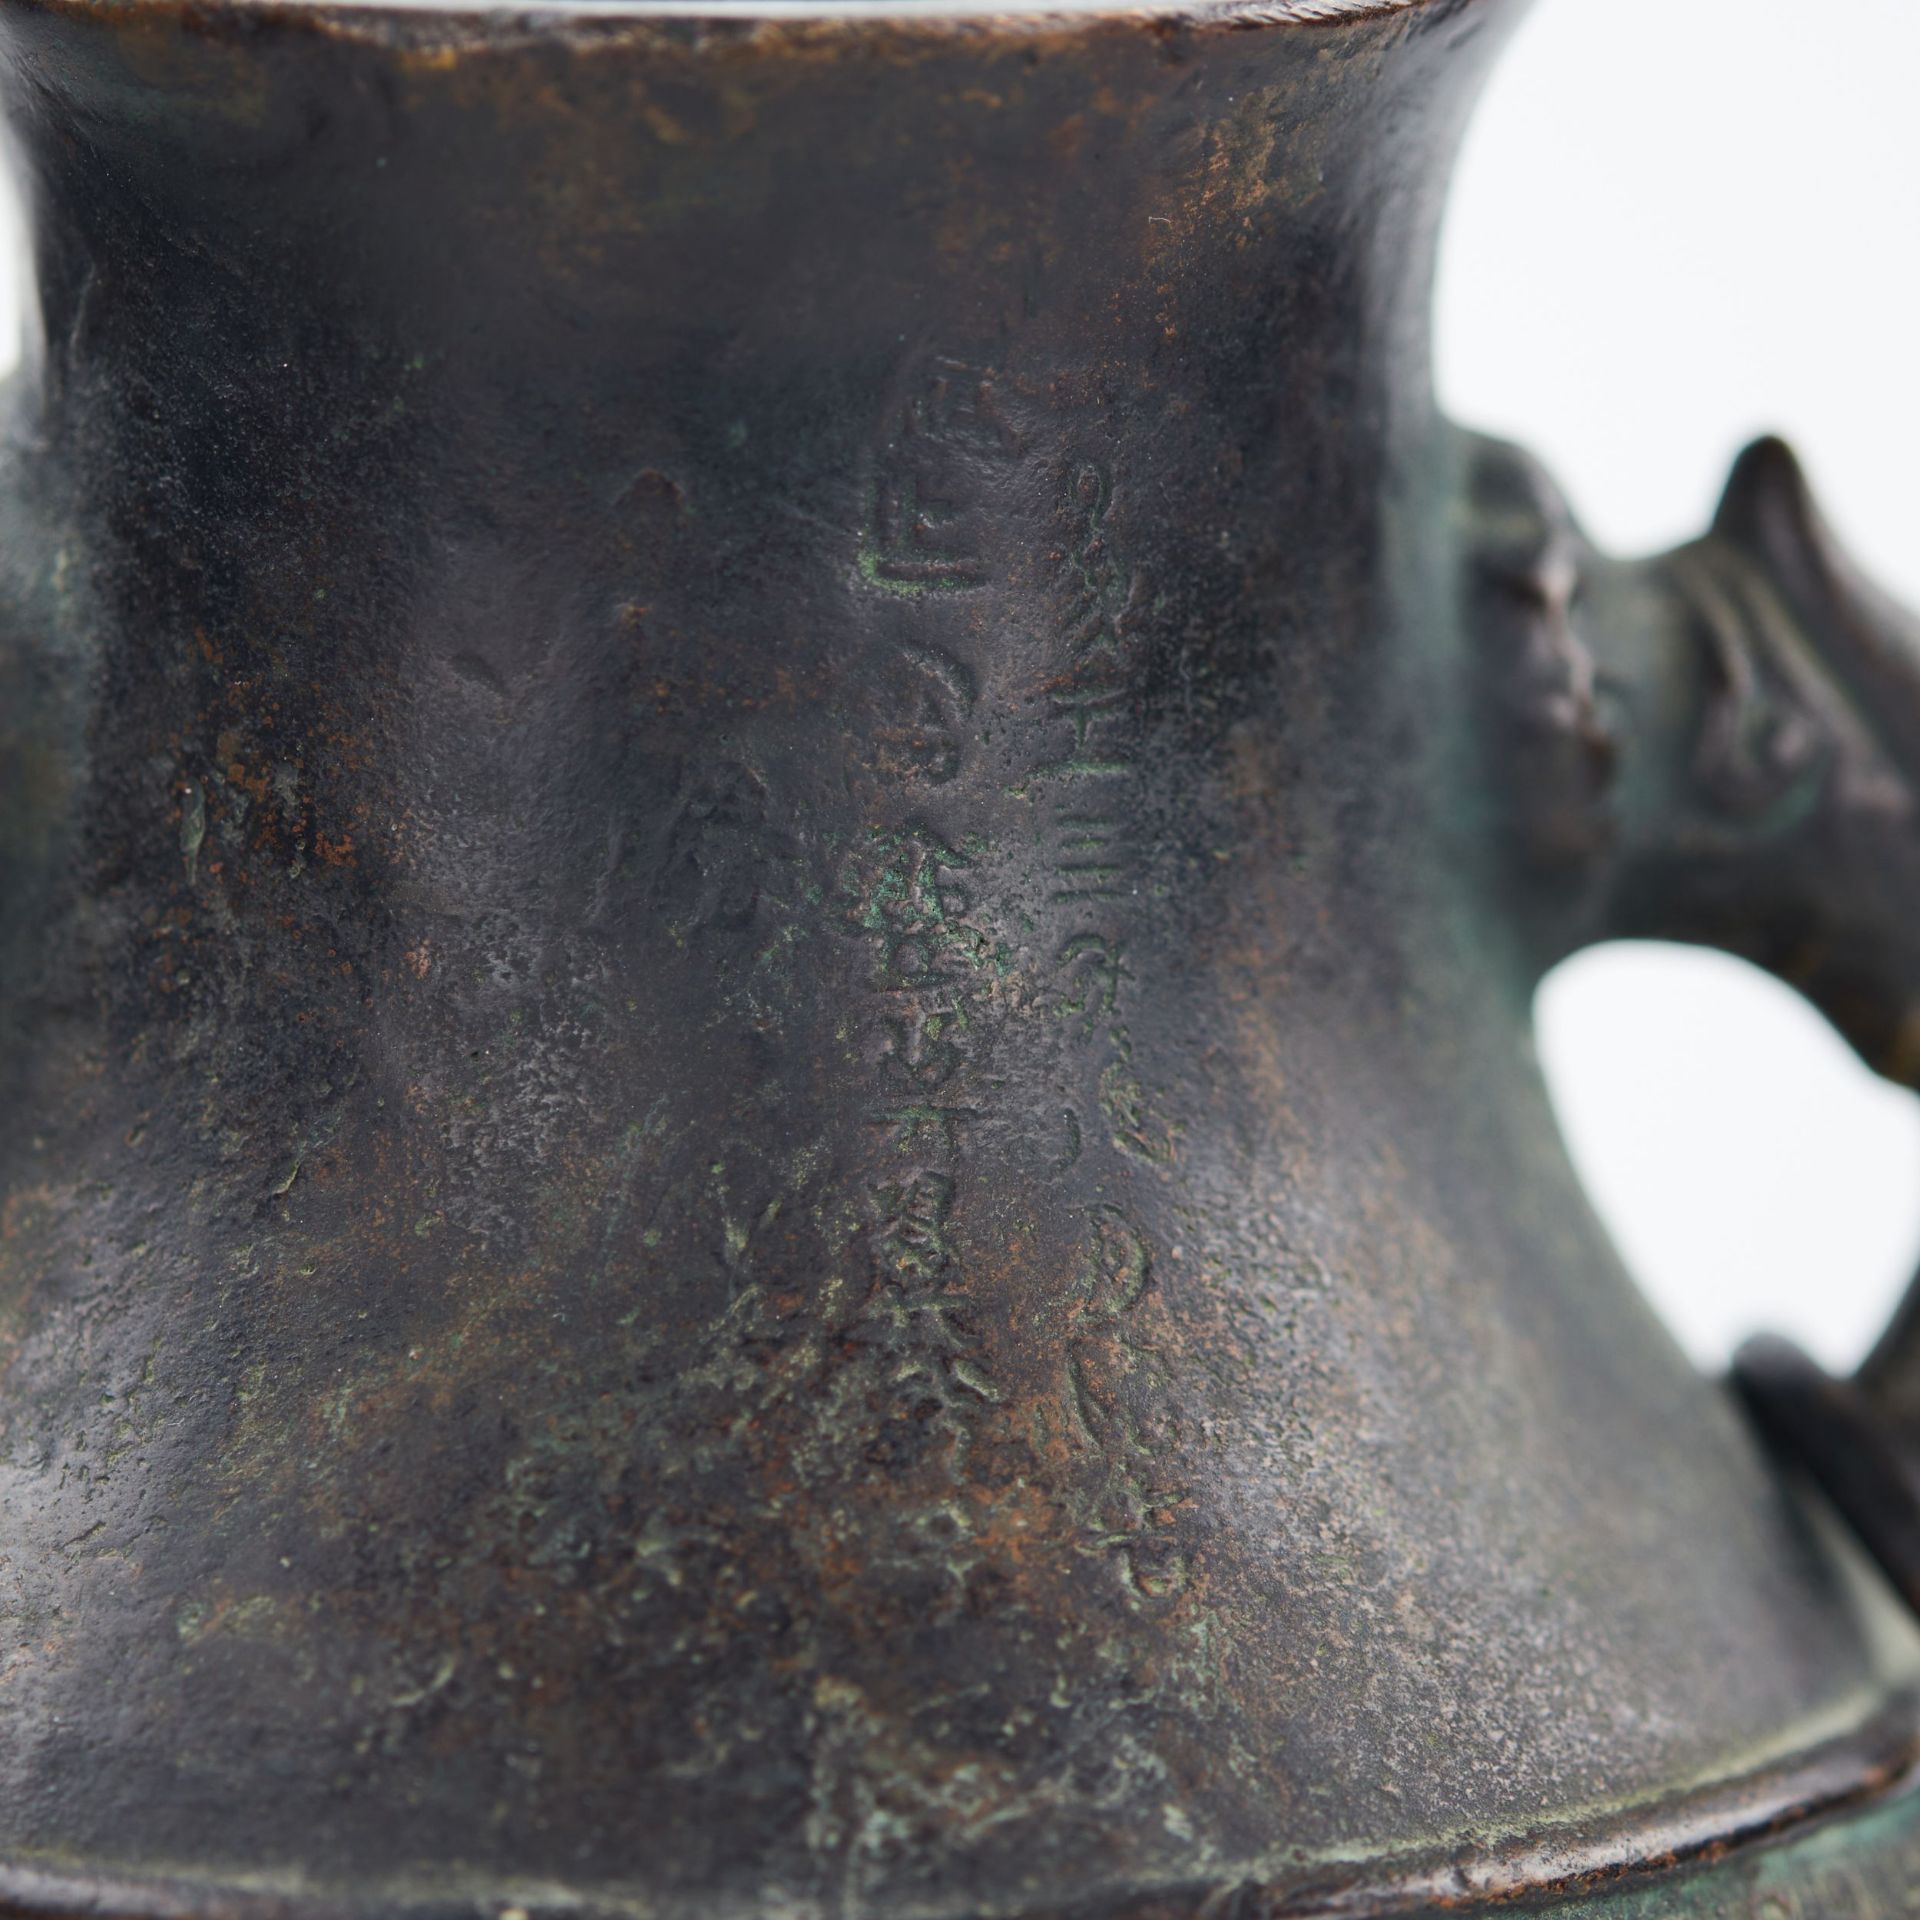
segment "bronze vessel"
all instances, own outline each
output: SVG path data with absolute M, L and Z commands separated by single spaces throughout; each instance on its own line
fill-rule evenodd
M 36 340 L 7 400 L 0 547 L 0 1913 L 127 1916 L 626 1916 L 633 1920 L 1249 1920 L 1486 1909 L 1781 1920 L 1907 1914 L 1920 1871 L 1909 1447 L 1920 1377 L 1901 1327 L 1855 1383 L 1759 1348 L 1737 1394 L 1692 1372 L 1623 1273 L 1567 1166 L 1529 1046 L 1530 994 L 1558 957 L 1620 933 L 1717 942 L 1795 981 L 1885 1073 L 1920 1078 L 1920 694 L 1913 628 L 1846 565 L 1778 444 L 1748 454 L 1708 535 L 1650 563 L 1603 559 L 1534 464 L 1439 417 L 1426 360 L 1430 266 L 1450 153 L 1519 0 L 1348 0 L 1021 15 L 802 5 L 455 10 L 274 0 L 4 0 L 0 89 L 34 228 Z

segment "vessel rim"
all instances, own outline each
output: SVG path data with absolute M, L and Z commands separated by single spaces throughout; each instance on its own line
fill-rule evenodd
M 386 25 L 398 31 L 450 31 L 489 39 L 521 28 L 535 30 L 606 27 L 722 26 L 741 30 L 816 25 L 827 28 L 966 34 L 1044 31 L 1097 25 L 1240 29 L 1333 26 L 1390 16 L 1472 6 L 1476 0 L 1191 0 L 1140 4 L 1140 0 L 1038 0 L 1032 5 L 1008 4 L 1008 0 L 39 0 L 43 10 L 73 15 L 145 17 L 172 14 L 197 25 L 234 17 L 347 28 Z

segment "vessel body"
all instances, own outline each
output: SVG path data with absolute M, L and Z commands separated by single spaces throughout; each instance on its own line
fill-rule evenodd
M 9 0 L 0 71 L 35 228 L 39 335 L 12 393 L 0 526 L 0 1906 L 152 1912 L 500 1911 L 818 1917 L 1411 1911 L 1533 1887 L 1640 1914 L 1905 1910 L 1907 1815 L 1812 1834 L 1813 1817 L 1887 1793 L 1911 1763 L 1902 1655 L 1866 1583 L 1626 1281 L 1567 1168 L 1530 1049 L 1529 1000 L 1549 947 L 1527 902 L 1562 885 L 1515 851 L 1508 764 L 1488 747 L 1484 555 L 1545 510 L 1483 495 L 1489 453 L 1436 414 L 1425 353 L 1431 256 L 1450 151 L 1514 6 L 1486 0 L 1197 17 L 677 19 Z

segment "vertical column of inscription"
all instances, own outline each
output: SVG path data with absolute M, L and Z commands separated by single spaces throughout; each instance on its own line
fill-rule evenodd
M 1136 1159 L 1164 1165 L 1173 1159 L 1173 1135 L 1154 1115 L 1132 1065 L 1132 1042 L 1118 1004 L 1124 969 L 1123 925 L 1144 884 L 1145 862 L 1136 841 L 1139 734 L 1148 608 L 1145 580 L 1114 547 L 1107 524 L 1114 486 L 1105 467 L 1089 461 L 1071 472 L 1062 506 L 1068 539 L 1057 583 L 1064 610 L 1047 694 L 1061 751 L 1034 770 L 1030 783 L 1048 815 L 1050 905 L 1077 928 L 1059 954 L 1069 968 L 1095 955 L 1111 981 L 1104 1022 L 1080 1023 L 1083 1035 L 1103 1040 L 1110 1052 L 1099 1079 L 1099 1113 L 1115 1149 Z
M 954 1472 L 963 1466 L 975 1416 L 1002 1397 L 968 1303 L 953 1221 L 963 1193 L 968 1139 L 983 1117 L 981 1067 L 990 985 L 1009 970 L 1009 954 L 972 918 L 974 872 L 990 851 L 987 837 L 950 818 L 945 796 L 966 789 L 975 678 L 953 641 L 969 602 L 993 585 L 996 530 L 988 499 L 995 478 L 1020 458 L 1019 436 L 1000 411 L 991 375 L 956 360 L 939 360 L 901 407 L 877 462 L 858 557 L 862 588 L 901 599 L 891 666 L 908 677 L 909 708 L 882 720 L 879 777 L 888 823 L 872 825 L 844 872 L 845 920 L 870 946 L 862 1024 L 875 1079 L 867 1118 L 875 1149 L 866 1193 L 872 1272 L 860 1333 L 887 1353 L 887 1380 L 925 1413 L 929 1406 L 952 1443 Z
M 1063 1494 L 1089 1552 L 1111 1560 L 1137 1602 L 1167 1602 L 1186 1589 L 1190 1568 L 1180 1543 L 1179 1424 L 1153 1334 L 1154 1252 L 1138 1221 L 1111 1197 L 1094 1159 L 1110 1155 L 1139 1172 L 1172 1168 L 1178 1137 L 1140 1081 L 1127 1021 L 1128 953 L 1150 864 L 1136 837 L 1142 783 L 1140 714 L 1151 606 L 1144 579 L 1112 538 L 1113 475 L 1090 460 L 1066 468 L 1053 519 L 1013 477 L 1041 478 L 987 371 L 939 361 L 898 412 L 871 485 L 857 568 L 863 589 L 901 601 L 887 663 L 910 684 L 914 709 L 881 726 L 894 747 L 877 767 L 884 801 L 842 887 L 846 922 L 871 943 L 862 1021 L 879 1092 L 868 1114 L 876 1148 L 866 1192 L 872 1272 L 860 1332 L 887 1354 L 886 1379 L 951 1438 L 957 1474 L 980 1412 L 1003 1397 L 973 1317 L 955 1229 L 968 1179 L 968 1147 L 987 1119 L 992 1087 L 985 1055 L 1007 1005 L 1011 955 L 984 923 L 976 890 L 1004 865 L 976 819 L 955 818 L 954 799 L 972 792 L 975 680 L 962 652 L 981 599 L 1010 584 L 1036 624 L 1018 653 L 1040 671 L 1038 746 L 1012 793 L 1037 811 L 1043 855 L 1041 1007 L 1068 1049 L 1076 1093 L 1045 1156 L 1069 1189 L 1099 1195 L 1079 1213 L 1077 1258 L 1062 1313 L 1056 1407 L 1072 1470 Z M 1058 559 L 1037 578 L 1024 555 L 1011 583 L 999 577 L 1004 555 L 1051 532 Z M 1025 499 L 1032 522 L 1011 542 L 1003 502 Z
M 1062 1111 L 1059 1169 L 1063 1174 L 1088 1152 L 1104 1149 L 1145 1169 L 1171 1166 L 1178 1140 L 1139 1080 L 1124 1007 L 1130 982 L 1128 944 L 1147 885 L 1148 857 L 1138 842 L 1142 700 L 1151 599 L 1144 576 L 1118 548 L 1109 525 L 1115 482 L 1106 466 L 1089 460 L 1069 468 L 1060 501 L 1061 557 L 1053 584 L 1054 617 L 1045 669 L 1049 752 L 1028 774 L 1023 788 L 1041 814 L 1048 921 L 1056 941 L 1048 1006 L 1063 1030 L 1076 1085 L 1092 1094 Z M 1171 1462 L 1180 1437 L 1162 1363 L 1140 1324 L 1154 1282 L 1153 1251 L 1145 1233 L 1122 1207 L 1103 1201 L 1087 1211 L 1082 1232 L 1085 1251 L 1070 1312 L 1062 1395 L 1070 1437 L 1090 1463 L 1077 1514 L 1095 1550 L 1112 1555 L 1134 1594 L 1155 1602 L 1177 1596 L 1188 1584 L 1189 1564 L 1178 1543 L 1178 1515 L 1185 1498 Z

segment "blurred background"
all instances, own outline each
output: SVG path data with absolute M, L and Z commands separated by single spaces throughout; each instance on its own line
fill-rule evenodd
M 1665 547 L 1703 531 L 1735 453 L 1755 434 L 1778 429 L 1796 444 L 1854 556 L 1911 605 L 1920 607 L 1920 121 L 1920 5 L 1913 0 L 1538 0 L 1486 96 L 1457 184 L 1439 292 L 1439 377 L 1446 406 L 1463 421 L 1522 440 L 1548 461 L 1598 541 L 1623 553 Z M 1549 980 L 1538 1005 L 1539 1048 L 1577 1161 L 1628 1262 L 1698 1361 L 1716 1367 L 1751 1328 L 1790 1330 L 1830 1365 L 1854 1364 L 1920 1260 L 1920 1100 L 1872 1079 L 1817 1015 L 1768 977 L 1714 954 L 1636 944 L 1583 954 Z
M 1439 284 L 1439 378 L 1445 403 L 1462 421 L 1522 440 L 1548 460 L 1599 541 L 1623 553 L 1669 546 L 1704 529 L 1736 452 L 1754 434 L 1777 429 L 1794 441 L 1858 559 L 1920 608 L 1920 181 L 1920 0 L 1538 0 L 1485 98 L 1458 180 Z M 1852 1366 L 1920 1261 L 1920 1100 L 1873 1080 L 1815 1013 L 1767 977 L 1715 954 L 1640 945 L 1597 949 L 1560 969 L 1539 999 L 1539 1047 L 1575 1157 L 1629 1264 L 1698 1362 L 1717 1369 L 1743 1334 L 1762 1325 L 1793 1333 L 1832 1366 Z M 0 193 L 0 362 L 12 361 L 21 321 L 16 208 Z

